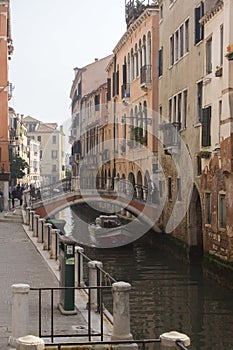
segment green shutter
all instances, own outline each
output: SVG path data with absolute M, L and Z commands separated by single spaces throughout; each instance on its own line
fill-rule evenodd
M 210 146 L 211 144 L 211 107 L 208 107 L 202 110 L 202 145 L 203 147 Z

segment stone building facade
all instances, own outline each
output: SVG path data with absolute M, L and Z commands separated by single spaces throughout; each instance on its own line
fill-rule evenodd
M 124 179 L 127 192 L 127 182 L 132 185 L 134 199 L 145 202 L 151 194 L 150 203 L 162 208 L 158 223 L 161 231 L 170 234 L 182 242 L 190 252 L 206 252 L 227 261 L 232 261 L 232 186 L 232 89 L 233 33 L 231 21 L 233 10 L 232 0 L 207 0 L 203 1 L 169 0 L 149 1 L 147 5 L 142 1 L 126 0 L 126 17 L 127 29 L 113 50 L 113 54 L 106 64 L 107 86 L 99 84 L 93 91 L 93 95 L 75 94 L 85 70 L 78 70 L 71 90 L 72 106 L 72 121 L 79 115 L 78 132 L 73 138 L 72 160 L 78 152 L 73 174 L 78 175 L 79 157 L 84 158 L 90 141 L 97 147 L 98 187 L 107 190 L 116 190 L 118 182 Z M 101 117 L 92 120 L 89 125 L 95 129 L 93 136 L 85 123 L 81 124 L 83 99 L 84 95 L 88 105 L 100 86 L 104 86 L 105 106 Z M 86 135 L 82 140 L 82 126 Z M 101 67 L 103 76 L 105 67 Z
M 0 31 L 0 120 L 1 124 L 0 135 L 0 186 L 4 194 L 3 198 L 4 204 L 4 208 L 8 207 L 9 178 L 10 172 L 9 155 L 8 146 L 9 142 L 8 119 L 8 100 L 11 98 L 10 89 L 11 86 L 8 80 L 8 61 L 12 55 L 13 49 L 11 34 L 10 6 L 10 0 L 0 0 L 0 24 L 1 22 Z

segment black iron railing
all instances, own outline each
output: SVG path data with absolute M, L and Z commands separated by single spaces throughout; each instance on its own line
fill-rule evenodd
M 53 347 L 53 349 L 57 348 L 57 350 L 62 350 L 62 349 L 67 347 L 67 345 L 72 346 L 91 346 L 100 345 L 104 346 L 105 345 L 109 346 L 118 345 L 124 345 L 137 344 L 142 350 L 146 350 L 150 344 L 160 344 L 161 340 L 159 338 L 157 339 L 153 339 L 133 340 L 129 340 L 109 341 L 101 341 L 87 342 L 67 343 L 60 343 L 46 344 L 46 348 Z M 184 350 L 188 350 L 180 340 L 176 341 L 177 348 Z
M 110 286 L 87 286 L 83 287 L 54 287 L 34 288 L 30 288 L 31 291 L 37 291 L 39 299 L 38 306 L 38 336 L 41 338 L 50 338 L 50 340 L 53 344 L 54 338 L 64 337 L 62 338 L 77 337 L 87 337 L 88 340 L 91 341 L 93 337 L 99 337 L 102 342 L 104 335 L 103 329 L 104 321 L 104 310 L 103 295 L 103 291 L 107 289 L 111 289 Z M 55 307 L 54 302 L 54 295 L 55 291 L 61 291 L 63 290 L 84 290 L 87 294 L 88 297 L 87 302 L 88 315 L 87 322 L 87 331 L 79 334 L 75 333 L 72 334 L 63 332 L 61 333 L 55 332 L 54 321 L 55 320 L 54 311 Z M 43 317 L 42 312 L 42 292 L 45 291 L 50 292 L 50 330 L 46 329 L 46 333 L 43 333 L 42 328 Z M 93 331 L 91 325 L 92 325 L 91 308 L 91 290 L 98 290 L 98 301 L 97 310 L 100 318 L 99 331 Z

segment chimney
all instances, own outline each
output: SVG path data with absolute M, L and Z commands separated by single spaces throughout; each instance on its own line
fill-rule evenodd
M 98 60 L 98 58 L 95 58 L 95 62 L 99 61 Z

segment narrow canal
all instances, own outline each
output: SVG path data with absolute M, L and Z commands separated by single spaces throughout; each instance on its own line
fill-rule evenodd
M 233 323 L 233 301 L 232 292 L 205 277 L 203 273 L 201 263 L 191 264 L 182 263 L 171 256 L 161 245 L 161 241 L 155 233 L 149 232 L 132 244 L 123 247 L 107 249 L 100 249 L 85 247 L 85 254 L 91 258 L 102 261 L 104 269 L 116 279 L 131 283 L 132 289 L 130 296 L 131 320 L 131 328 L 134 338 L 156 338 L 165 331 L 177 330 L 190 336 L 192 344 L 188 349 L 195 350 L 228 350 L 233 349 L 233 339 L 232 335 Z M 77 226 L 77 220 L 69 208 L 58 215 L 66 220 L 66 234 L 72 234 L 76 239 L 81 228 Z M 81 213 L 85 216 L 90 220 L 90 213 Z

